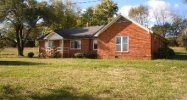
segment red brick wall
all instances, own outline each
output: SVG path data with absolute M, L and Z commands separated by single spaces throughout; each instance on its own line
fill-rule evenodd
M 44 40 L 40 40 L 39 43 L 39 53 L 45 52 L 45 41 Z
M 80 52 L 95 52 L 98 50 L 93 50 L 93 39 L 74 39 L 77 40 L 81 40 L 81 49 L 71 49 L 70 46 L 70 41 L 72 40 L 64 40 L 64 56 L 62 57 L 73 57 L 75 53 Z
M 97 52 L 98 54 L 98 58 L 111 59 L 117 58 L 120 59 L 150 59 L 152 58 L 151 51 L 151 36 L 149 33 L 138 26 L 130 22 L 126 22 L 118 23 L 117 22 L 115 23 L 109 27 L 109 28 L 99 35 L 98 40 L 98 48 Z M 115 50 L 116 44 L 116 36 L 129 36 L 129 51 L 127 52 L 116 52 L 116 48 Z
M 161 37 L 155 34 L 154 34 L 150 37 L 152 37 L 152 55 L 154 56 L 155 55 L 156 57 L 155 53 L 157 53 L 158 49 L 161 47 L 167 47 L 167 41 Z

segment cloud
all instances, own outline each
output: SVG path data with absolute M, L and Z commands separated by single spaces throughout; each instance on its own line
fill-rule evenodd
M 176 4 L 175 3 L 174 8 L 179 8 L 179 6 L 180 5 Z
M 122 7 L 119 11 L 119 13 L 121 13 L 123 15 L 128 16 L 129 10 L 133 7 L 137 7 L 135 6 L 130 5 L 126 5 Z
M 170 3 L 163 0 L 148 0 L 148 1 L 144 3 L 146 7 L 147 6 L 149 9 L 149 16 L 150 14 L 149 18 L 151 22 L 155 23 L 156 21 L 156 19 L 154 18 L 156 14 L 159 18 L 161 12 L 159 11 L 165 11 L 163 12 L 169 15 L 166 15 L 167 19 L 165 20 L 171 20 L 171 18 L 169 18 L 170 12 L 171 14 L 170 7 Z M 125 5 L 118 11 L 123 15 L 128 16 L 128 15 L 130 8 L 139 6 L 141 4 L 137 4 L 135 5 Z M 174 7 L 178 7 L 178 4 L 175 4 Z
M 147 3 L 147 5 L 151 8 L 149 9 L 156 10 L 169 10 L 170 8 L 170 3 L 166 2 L 162 0 L 149 0 Z
M 164 20 L 162 20 L 164 16 L 166 18 L 165 21 L 169 21 L 170 20 L 171 20 L 170 16 L 171 12 L 170 7 L 170 3 L 166 2 L 162 0 L 150 0 L 147 2 L 147 6 L 149 7 L 149 15 L 150 19 L 152 22 L 156 22 L 155 16 L 159 18 L 161 18 L 159 19 L 163 21 L 164 21 Z

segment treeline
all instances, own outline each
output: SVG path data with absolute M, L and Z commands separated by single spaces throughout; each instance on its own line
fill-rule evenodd
M 184 13 L 178 13 L 181 11 L 176 11 L 161 9 L 163 10 L 156 10 L 151 12 L 152 15 L 150 15 L 150 10 L 147 6 L 141 5 L 137 7 L 135 7 L 130 9 L 129 13 L 129 17 L 130 17 L 136 21 L 137 22 L 141 24 L 146 27 L 150 28 L 153 32 L 160 35 L 164 37 L 169 40 L 168 41 L 170 46 L 186 46 L 187 48 L 187 21 L 186 17 Z M 154 21 L 154 25 L 151 27 L 149 27 L 150 24 L 153 19 Z

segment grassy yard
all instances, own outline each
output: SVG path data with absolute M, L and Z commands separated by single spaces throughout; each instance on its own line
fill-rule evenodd
M 36 57 L 38 52 L 36 48 L 27 48 L 25 51 L 25 55 L 31 51 L 35 53 L 35 58 L 19 57 L 16 56 L 16 49 L 9 48 L 0 53 L 0 100 L 42 100 L 97 100 L 117 100 L 122 100 L 137 99 L 143 100 L 147 99 L 160 100 L 187 100 L 187 51 L 184 51 L 184 48 L 173 48 L 177 54 L 174 60 L 109 60 L 87 59 L 41 59 Z

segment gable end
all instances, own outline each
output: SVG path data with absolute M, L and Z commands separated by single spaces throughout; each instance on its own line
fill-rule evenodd
M 138 23 L 127 17 L 122 15 L 120 15 L 115 18 L 103 28 L 94 35 L 96 37 L 97 37 L 103 32 L 116 22 L 120 23 L 123 22 L 128 22 L 129 21 L 135 24 L 139 27 L 143 29 L 149 33 L 154 33 L 147 28 Z

